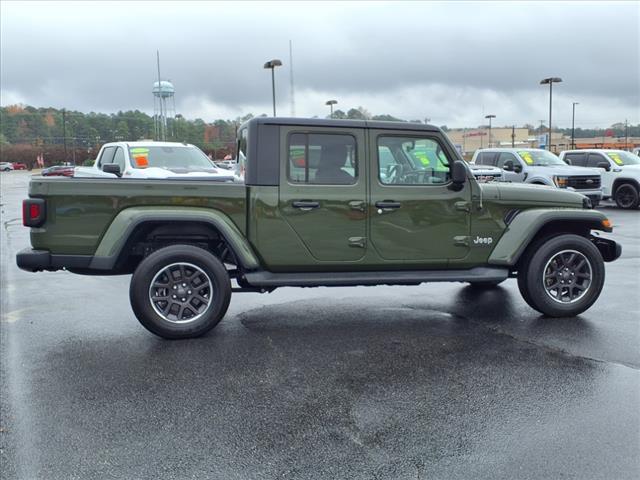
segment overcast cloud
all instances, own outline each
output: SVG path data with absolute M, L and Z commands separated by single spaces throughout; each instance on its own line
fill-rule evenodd
M 0 104 L 5 105 L 19 102 L 36 106 L 64 107 L 84 111 L 153 110 L 151 86 L 156 77 L 155 50 L 160 49 L 162 74 L 176 85 L 176 111 L 189 118 L 218 119 L 271 112 L 271 78 L 261 65 L 272 57 L 282 59 L 284 66 L 275 71 L 279 115 L 291 113 L 289 79 L 289 40 L 293 41 L 296 116 L 327 115 L 326 99 L 335 98 L 343 109 L 362 105 L 375 114 L 387 113 L 405 119 L 431 119 L 432 123 L 451 126 L 478 126 L 488 112 L 496 115 L 495 125 L 537 123 L 548 116 L 548 88 L 539 85 L 540 78 L 559 75 L 565 81 L 554 88 L 554 125 L 570 126 L 572 101 L 580 102 L 575 123 L 584 127 L 607 126 L 626 119 L 640 124 L 640 2 L 467 3 L 371 2 L 308 3 L 100 2 L 44 2 L 1 2 L 1 73 Z

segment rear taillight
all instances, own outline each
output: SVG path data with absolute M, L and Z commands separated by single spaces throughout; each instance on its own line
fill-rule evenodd
M 29 227 L 38 227 L 45 223 L 46 215 L 46 205 L 44 199 L 34 198 L 23 200 L 22 215 L 23 213 L 23 225 Z

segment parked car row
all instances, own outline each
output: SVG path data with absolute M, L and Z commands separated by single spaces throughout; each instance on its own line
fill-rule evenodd
M 0 171 L 24 170 L 27 170 L 27 165 L 23 163 L 17 162 L 0 162 Z
M 476 150 L 472 159 L 472 169 L 487 168 L 497 168 L 503 171 L 502 181 L 533 184 L 573 190 L 586 196 L 590 199 L 593 206 L 597 206 L 602 199 L 613 199 L 620 208 L 629 209 L 636 209 L 640 202 L 640 157 L 629 152 L 620 150 L 574 150 L 561 152 L 559 157 L 547 150 L 527 148 L 488 148 Z

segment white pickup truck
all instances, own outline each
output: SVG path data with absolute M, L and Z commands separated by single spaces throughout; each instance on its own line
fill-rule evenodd
M 629 209 L 636 209 L 640 204 L 640 157 L 632 153 L 622 150 L 589 149 L 564 151 L 560 153 L 560 159 L 571 166 L 595 168 L 601 170 L 601 179 L 604 199 L 612 198 L 620 208 Z
M 232 182 L 237 180 L 237 176 L 231 171 L 217 168 L 207 156 L 199 149 L 193 145 L 184 143 L 170 142 L 140 141 L 136 142 L 114 142 L 103 145 L 93 166 L 89 167 L 75 167 L 74 177 L 111 178 L 118 177 L 140 179 L 200 179 L 217 180 L 225 182 Z

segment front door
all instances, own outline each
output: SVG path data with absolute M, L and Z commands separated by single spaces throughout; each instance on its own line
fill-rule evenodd
M 496 165 L 498 168 L 503 169 L 503 173 L 505 181 L 517 183 L 525 181 L 524 167 L 521 160 L 512 153 L 508 152 L 500 152 L 497 159 Z M 504 170 L 505 163 L 510 162 L 513 166 L 513 170 Z
M 413 263 L 442 264 L 451 259 L 459 259 L 468 255 L 470 227 L 469 213 L 471 195 L 468 181 L 460 191 L 451 190 L 451 179 L 450 166 L 455 158 L 454 153 L 436 135 L 411 132 L 394 134 L 388 132 L 371 130 L 370 135 L 371 166 L 370 173 L 371 243 L 380 257 L 386 260 L 404 261 Z
M 363 257 L 367 248 L 366 233 L 366 178 L 364 170 L 365 149 L 364 130 L 356 128 L 340 129 L 333 127 L 328 131 L 320 127 L 282 127 L 281 132 L 281 176 L 279 194 L 279 205 L 280 213 L 309 253 L 312 259 L 329 264 L 357 261 Z

